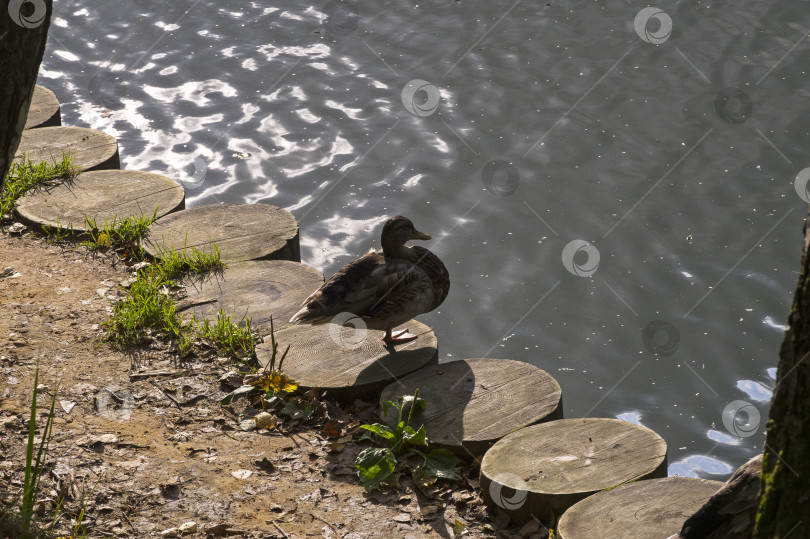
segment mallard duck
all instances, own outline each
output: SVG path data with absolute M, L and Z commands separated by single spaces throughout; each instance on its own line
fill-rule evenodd
M 392 334 L 393 328 L 419 315 L 436 309 L 445 299 L 449 290 L 449 274 L 441 260 L 428 249 L 418 246 L 405 246 L 406 242 L 413 240 L 428 240 L 432 237 L 416 230 L 411 220 L 402 216 L 396 216 L 387 220 L 383 227 L 381 237 L 382 251 L 371 250 L 360 258 L 344 266 L 303 302 L 302 307 L 291 319 L 292 323 L 320 324 L 330 322 L 340 313 L 350 313 L 356 317 L 360 317 L 369 329 L 386 330 L 383 340 L 387 347 L 409 342 L 417 338 L 406 329 Z

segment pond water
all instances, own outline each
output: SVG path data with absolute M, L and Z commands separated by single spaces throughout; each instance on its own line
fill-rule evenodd
M 659 2 L 653 9 L 631 2 L 370 2 L 272 3 L 199 0 L 168 3 L 142 0 L 102 3 L 79 0 L 57 4 L 39 81 L 60 98 L 64 124 L 94 127 L 117 137 L 124 167 L 163 173 L 185 183 L 188 206 L 222 202 L 270 203 L 290 210 L 300 221 L 302 260 L 328 275 L 378 242 L 385 218 L 404 213 L 434 239 L 424 243 L 444 260 L 453 279 L 449 297 L 437 311 L 421 317 L 438 335 L 442 362 L 474 357 L 511 358 L 533 363 L 553 374 L 563 387 L 565 416 L 616 417 L 651 427 L 669 442 L 669 473 L 720 479 L 761 450 L 777 359 L 798 270 L 807 194 L 810 105 L 806 64 L 810 15 L 799 2 Z

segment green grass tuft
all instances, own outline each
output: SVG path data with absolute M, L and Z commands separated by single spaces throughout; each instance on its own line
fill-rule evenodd
M 51 185 L 65 179 L 74 176 L 78 171 L 72 164 L 73 158 L 67 152 L 60 161 L 52 164 L 47 162 L 33 163 L 29 160 L 28 155 L 24 156 L 21 162 L 12 164 L 6 177 L 0 197 L 0 221 L 9 218 L 17 202 L 27 191 L 43 185 Z
M 220 309 L 217 313 L 216 323 L 212 324 L 205 318 L 201 323 L 195 319 L 195 323 L 199 336 L 209 339 L 219 347 L 224 349 L 234 356 L 240 358 L 249 357 L 254 354 L 256 338 L 250 329 L 251 319 L 243 317 L 244 326 L 242 327 L 232 322 L 232 316 L 225 313 L 224 309 Z
M 104 226 L 99 226 L 95 219 L 85 216 L 85 220 L 88 239 L 81 243 L 92 251 L 103 251 L 111 248 L 128 250 L 131 257 L 138 260 L 144 260 L 144 251 L 140 244 L 142 239 L 147 235 L 149 226 L 156 220 L 157 207 L 151 216 L 145 216 L 129 217 L 119 221 L 116 216 L 110 223 L 105 217 Z
M 153 265 L 138 269 L 137 279 L 130 285 L 127 297 L 113 304 L 113 314 L 107 324 L 107 336 L 110 341 L 122 345 L 135 345 L 144 341 L 150 333 L 155 332 L 167 336 L 174 344 L 182 357 L 190 351 L 196 339 L 202 339 L 218 349 L 223 349 L 234 357 L 241 358 L 254 356 L 257 338 L 251 330 L 251 320 L 245 316 L 239 323 L 233 323 L 233 315 L 228 315 L 222 308 L 217 314 L 216 321 L 198 320 L 195 314 L 188 322 L 185 316 L 178 313 L 172 292 L 178 288 L 177 280 L 190 275 L 203 275 L 210 272 L 223 270 L 227 267 L 221 260 L 219 250 L 214 244 L 208 253 L 192 247 L 177 251 L 164 249 L 160 254 L 160 261 Z
M 42 431 L 41 442 L 34 458 L 34 441 L 36 430 L 36 421 L 39 366 L 37 365 L 35 373 L 27 445 L 25 475 L 23 489 L 23 495 L 21 505 L 21 520 L 24 529 L 29 529 L 34 507 L 39 490 L 39 482 L 42 475 L 51 437 L 54 415 L 54 410 L 58 388 L 54 391 L 48 417 Z
M 204 274 L 209 272 L 225 270 L 226 266 L 221 260 L 220 251 L 216 245 L 212 244 L 209 254 L 192 247 L 184 247 L 182 251 L 164 248 L 159 251 L 160 262 L 157 266 L 164 277 L 171 280 L 184 276 L 194 274 Z
M 25 471 L 19 511 L 4 507 L 0 507 L 0 537 L 29 538 L 51 537 L 51 534 L 38 528 L 32 521 L 35 506 L 40 488 L 40 480 L 43 474 L 52 433 L 55 404 L 57 396 L 58 388 L 53 392 L 48 416 L 41 432 L 41 440 L 37 448 L 35 443 L 36 429 L 38 387 L 39 381 L 39 365 L 37 364 L 33 385 L 33 392 L 28 429 L 25 465 Z

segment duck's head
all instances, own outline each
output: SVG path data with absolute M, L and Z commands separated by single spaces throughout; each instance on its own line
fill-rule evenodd
M 398 257 L 397 255 L 402 253 L 405 248 L 405 243 L 411 240 L 430 240 L 431 236 L 416 230 L 411 220 L 403 216 L 396 216 L 387 220 L 382 230 L 381 241 L 384 255 L 389 256 Z

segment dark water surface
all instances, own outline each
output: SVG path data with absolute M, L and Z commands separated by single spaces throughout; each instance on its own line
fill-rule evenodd
M 438 311 L 420 318 L 435 329 L 444 361 L 483 356 L 528 361 L 554 374 L 564 389 L 565 416 L 617 417 L 653 428 L 669 442 L 670 473 L 722 479 L 761 448 L 778 353 L 799 265 L 801 228 L 806 211 L 810 110 L 808 73 L 810 15 L 805 2 L 662 2 L 642 13 L 643 4 L 626 2 L 475 2 L 465 1 L 319 3 L 210 1 L 159 2 L 140 0 L 97 2 L 58 3 L 40 79 L 63 102 L 63 123 L 98 128 L 118 138 L 124 167 L 164 173 L 186 184 L 189 206 L 220 202 L 272 203 L 290 210 L 300 220 L 302 260 L 329 274 L 379 242 L 380 225 L 388 215 L 405 214 L 435 239 L 425 244 L 445 260 L 453 278 L 449 297 Z

